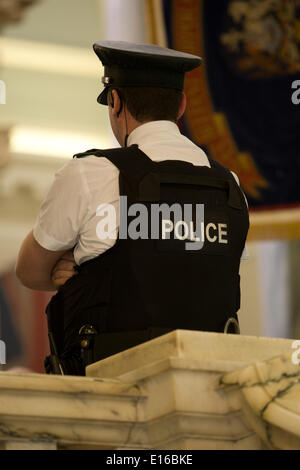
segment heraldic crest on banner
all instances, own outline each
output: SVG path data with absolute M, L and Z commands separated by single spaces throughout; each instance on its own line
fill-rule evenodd
M 270 78 L 276 76 L 294 74 L 300 71 L 300 0 L 232 0 L 228 4 L 220 41 L 224 56 L 231 69 L 245 78 Z

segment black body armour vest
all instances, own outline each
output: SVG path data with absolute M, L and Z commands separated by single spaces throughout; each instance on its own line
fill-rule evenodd
M 79 330 L 85 324 L 92 324 L 99 333 L 126 332 L 155 328 L 200 330 L 222 332 L 229 317 L 235 317 L 240 305 L 239 266 L 249 226 L 248 211 L 244 196 L 230 171 L 211 159 L 211 167 L 197 166 L 181 161 L 171 161 L 153 162 L 134 144 L 130 147 L 107 150 L 93 150 L 74 156 L 80 158 L 90 155 L 107 158 L 119 169 L 120 209 L 120 224 L 118 237 L 114 246 L 99 256 L 78 266 L 78 273 L 66 282 L 52 299 L 47 308 L 49 329 L 56 343 L 56 351 L 59 357 L 68 357 L 80 341 Z

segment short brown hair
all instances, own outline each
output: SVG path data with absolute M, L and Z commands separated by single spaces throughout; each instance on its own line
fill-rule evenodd
M 139 122 L 143 122 L 159 120 L 168 120 L 176 122 L 177 120 L 182 95 L 181 91 L 173 89 L 153 87 L 121 87 L 116 89 L 121 99 L 126 105 L 133 118 Z M 110 92 L 108 96 L 110 103 Z

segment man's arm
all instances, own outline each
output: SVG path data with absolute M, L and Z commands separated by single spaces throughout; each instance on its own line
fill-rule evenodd
M 54 291 L 76 272 L 72 269 L 76 265 L 73 255 L 73 249 L 76 245 L 81 227 L 88 215 L 89 193 L 86 182 L 80 169 L 81 165 L 81 160 L 72 159 L 55 173 L 54 180 L 42 204 L 33 229 L 27 236 L 21 246 L 16 265 L 16 275 L 26 287 L 37 290 Z
M 42 247 L 35 239 L 33 235 L 33 230 L 27 236 L 23 242 L 20 249 L 16 265 L 16 274 L 23 285 L 31 289 L 47 291 L 54 291 L 58 289 L 51 278 L 52 271 L 56 264 L 63 256 L 67 252 L 66 250 L 58 251 L 51 251 Z

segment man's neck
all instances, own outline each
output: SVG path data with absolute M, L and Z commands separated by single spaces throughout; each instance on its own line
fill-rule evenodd
M 124 120 L 125 122 L 124 121 L 125 127 L 124 125 L 123 142 L 125 144 L 121 145 L 125 147 L 127 146 L 127 140 L 130 134 L 137 128 L 146 123 L 137 121 L 129 114 L 129 117 L 127 113 L 127 115 Z

